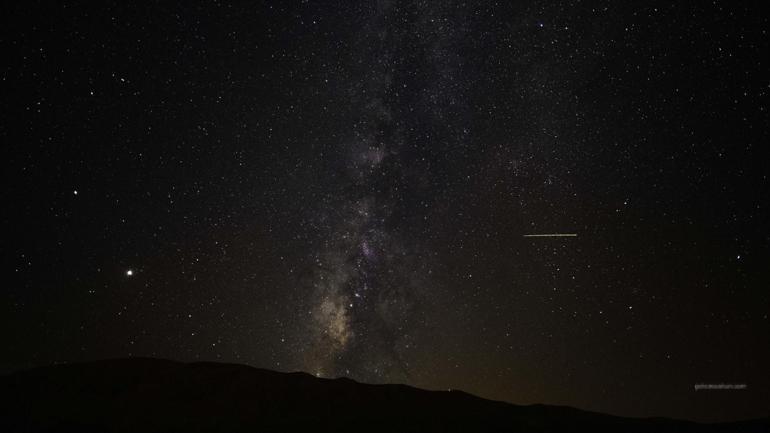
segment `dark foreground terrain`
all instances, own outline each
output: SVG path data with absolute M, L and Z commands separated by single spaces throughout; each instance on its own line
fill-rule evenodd
M 248 432 L 307 431 L 354 432 L 563 432 L 568 431 L 601 432 L 770 432 L 770 419 L 738 423 L 708 425 L 665 419 L 630 419 L 588 412 L 570 408 L 538 405 L 520 406 L 482 399 L 462 392 L 432 392 L 401 385 L 367 385 L 344 379 L 320 379 L 304 373 L 281 373 L 238 365 L 210 363 L 184 363 L 151 359 L 125 359 L 39 368 L 0 377 L 0 431 L 5 432 Z

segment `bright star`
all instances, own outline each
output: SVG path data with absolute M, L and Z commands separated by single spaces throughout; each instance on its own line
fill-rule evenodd
M 130 269 L 126 271 L 126 276 L 133 276 L 133 270 Z

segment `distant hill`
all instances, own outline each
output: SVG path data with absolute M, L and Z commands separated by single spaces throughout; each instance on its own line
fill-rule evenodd
M 239 365 L 212 363 L 182 363 L 163 360 L 135 358 L 37 368 L 0 377 L 0 432 L 270 432 L 293 431 L 364 432 L 743 432 L 770 432 L 770 419 L 726 424 L 703 424 L 665 419 L 633 419 L 588 412 L 571 408 L 540 405 L 520 406 L 480 398 L 458 391 L 427 391 L 403 385 L 369 385 L 346 379 L 320 379 L 304 373 L 282 373 Z

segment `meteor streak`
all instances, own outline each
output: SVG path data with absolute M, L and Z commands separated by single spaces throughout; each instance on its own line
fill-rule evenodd
M 522 236 L 526 237 L 577 237 L 577 233 L 555 233 L 551 234 L 528 234 Z

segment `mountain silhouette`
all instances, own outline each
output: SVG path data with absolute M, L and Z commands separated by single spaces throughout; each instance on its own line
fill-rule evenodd
M 240 365 L 207 362 L 187 363 L 145 358 L 134 358 L 49 366 L 0 376 L 0 432 L 278 432 L 282 431 L 327 432 L 703 432 L 770 432 L 770 419 L 718 424 L 704 424 L 660 418 L 634 419 L 589 412 L 567 407 L 541 405 L 521 406 L 483 399 L 460 391 L 427 391 L 403 385 L 375 385 L 359 383 L 349 379 L 322 379 L 303 373 L 282 373 Z

